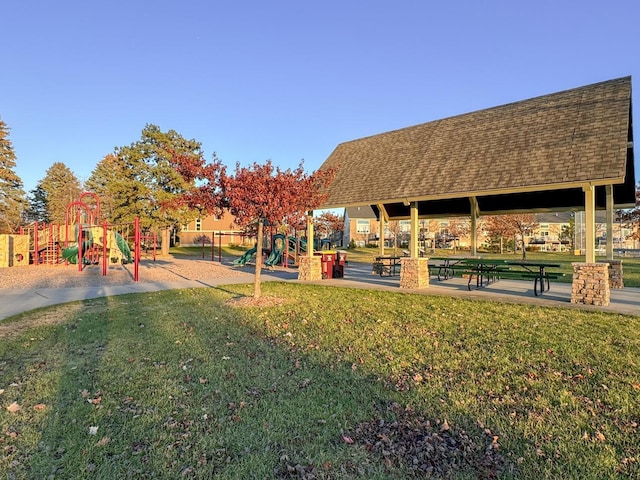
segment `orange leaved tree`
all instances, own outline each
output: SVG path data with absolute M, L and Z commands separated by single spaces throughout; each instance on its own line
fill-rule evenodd
M 235 223 L 244 228 L 255 226 L 257 233 L 256 260 L 254 286 L 254 298 L 259 298 L 261 294 L 260 285 L 260 276 L 262 264 L 262 247 L 263 227 L 265 223 L 275 226 L 285 225 L 298 225 L 303 222 L 307 212 L 319 207 L 326 198 L 325 191 L 334 176 L 334 171 L 330 169 L 317 171 L 311 174 L 304 173 L 302 161 L 296 169 L 283 171 L 268 161 L 262 165 L 255 163 L 248 167 L 242 167 L 237 163 L 234 175 L 229 175 L 226 168 L 214 154 L 213 163 L 207 164 L 173 155 L 174 167 L 185 179 L 193 182 L 193 188 L 176 199 L 178 203 L 203 212 L 218 214 L 224 209 L 228 209 L 235 218 Z
M 256 259 L 254 283 L 254 299 L 261 296 L 260 277 L 262 262 L 262 247 L 263 227 L 265 223 L 276 226 L 285 225 L 297 225 L 302 222 L 307 212 L 319 207 L 326 198 L 324 191 L 334 177 L 332 170 L 319 170 L 311 174 L 305 174 L 302 161 L 296 169 L 283 171 L 278 167 L 274 167 L 270 160 L 262 165 L 255 163 L 248 167 L 241 167 L 237 163 L 234 175 L 228 175 L 224 172 L 220 179 L 220 186 L 230 212 L 236 217 L 236 223 L 243 227 L 255 225 L 257 232 Z

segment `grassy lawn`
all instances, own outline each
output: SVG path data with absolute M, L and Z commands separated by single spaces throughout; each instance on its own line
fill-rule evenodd
M 204 479 L 289 478 L 312 479 L 455 478 L 580 479 L 637 478 L 640 474 L 640 317 L 375 291 L 266 282 L 262 294 L 287 299 L 288 303 L 265 308 L 231 306 L 229 300 L 252 291 L 249 285 L 162 292 L 95 299 L 28 312 L 0 322 L 0 470 L 5 478 L 199 478 Z

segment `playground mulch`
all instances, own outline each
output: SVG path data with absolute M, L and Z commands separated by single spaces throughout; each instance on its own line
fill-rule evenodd
M 78 265 L 34 265 L 15 267 L 6 267 L 0 268 L 0 289 L 55 288 L 70 288 L 77 287 L 126 285 L 134 282 L 134 266 L 130 264 L 110 266 L 107 270 L 107 275 L 103 277 L 101 265 L 86 265 L 81 272 Z M 247 275 L 248 272 L 221 265 L 217 262 L 201 259 L 177 259 L 170 256 L 155 259 L 142 259 L 139 265 L 139 282 L 167 282 L 183 280 L 201 280 L 237 277 Z

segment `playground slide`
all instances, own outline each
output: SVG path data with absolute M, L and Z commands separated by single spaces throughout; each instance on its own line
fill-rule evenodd
M 126 240 L 118 233 L 114 232 L 116 243 L 117 246 L 123 256 L 128 262 L 132 262 L 132 256 L 130 248 Z
M 122 256 L 122 259 L 132 263 L 132 254 L 127 242 L 121 235 L 114 231 L 116 245 Z M 61 253 L 63 260 L 67 261 L 72 264 L 77 264 L 78 260 L 78 248 L 77 244 L 64 249 L 63 249 Z M 93 240 L 90 240 L 83 243 L 83 252 L 88 250 L 93 244 Z
M 257 246 L 255 246 L 246 252 L 240 257 L 233 261 L 233 265 L 236 266 L 244 266 L 252 257 L 256 253 L 257 249 Z
M 72 246 L 65 249 L 62 249 L 61 255 L 63 260 L 67 261 L 72 264 L 77 264 L 78 250 L 77 244 L 76 246 Z
M 274 248 L 264 263 L 267 266 L 272 266 L 278 264 L 281 260 L 283 250 L 281 249 Z

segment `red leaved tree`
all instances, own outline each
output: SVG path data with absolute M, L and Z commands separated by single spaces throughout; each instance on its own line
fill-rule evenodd
M 341 217 L 331 212 L 324 212 L 315 219 L 316 230 L 319 234 L 329 238 L 337 232 L 342 232 L 344 229 L 344 219 Z
M 254 280 L 254 299 L 261 296 L 260 277 L 262 262 L 262 240 L 264 224 L 279 226 L 284 224 L 297 225 L 301 223 L 308 212 L 320 206 L 326 198 L 324 191 L 334 177 L 334 170 L 319 170 L 311 174 L 305 174 L 302 163 L 296 169 L 283 171 L 278 167 L 274 167 L 269 160 L 263 166 L 255 163 L 248 167 L 241 167 L 237 164 L 234 176 L 227 176 L 223 170 L 220 180 L 220 187 L 230 211 L 236 218 L 236 223 L 240 226 L 245 227 L 256 223 L 257 237 L 255 275 Z
M 185 179 L 192 183 L 193 187 L 173 201 L 179 205 L 210 214 L 220 215 L 225 208 L 235 217 L 235 223 L 244 229 L 255 225 L 257 232 L 256 262 L 254 286 L 254 298 L 260 298 L 260 276 L 262 264 L 262 247 L 263 227 L 265 223 L 275 226 L 285 225 L 299 225 L 304 222 L 307 212 L 320 206 L 326 198 L 324 192 L 334 177 L 334 171 L 330 169 L 317 171 L 312 174 L 305 174 L 302 163 L 296 169 L 283 171 L 268 161 L 263 165 L 255 163 L 249 167 L 241 167 L 237 163 L 234 175 L 228 175 L 225 167 L 215 155 L 212 163 L 207 164 L 179 155 L 173 155 L 174 167 Z

